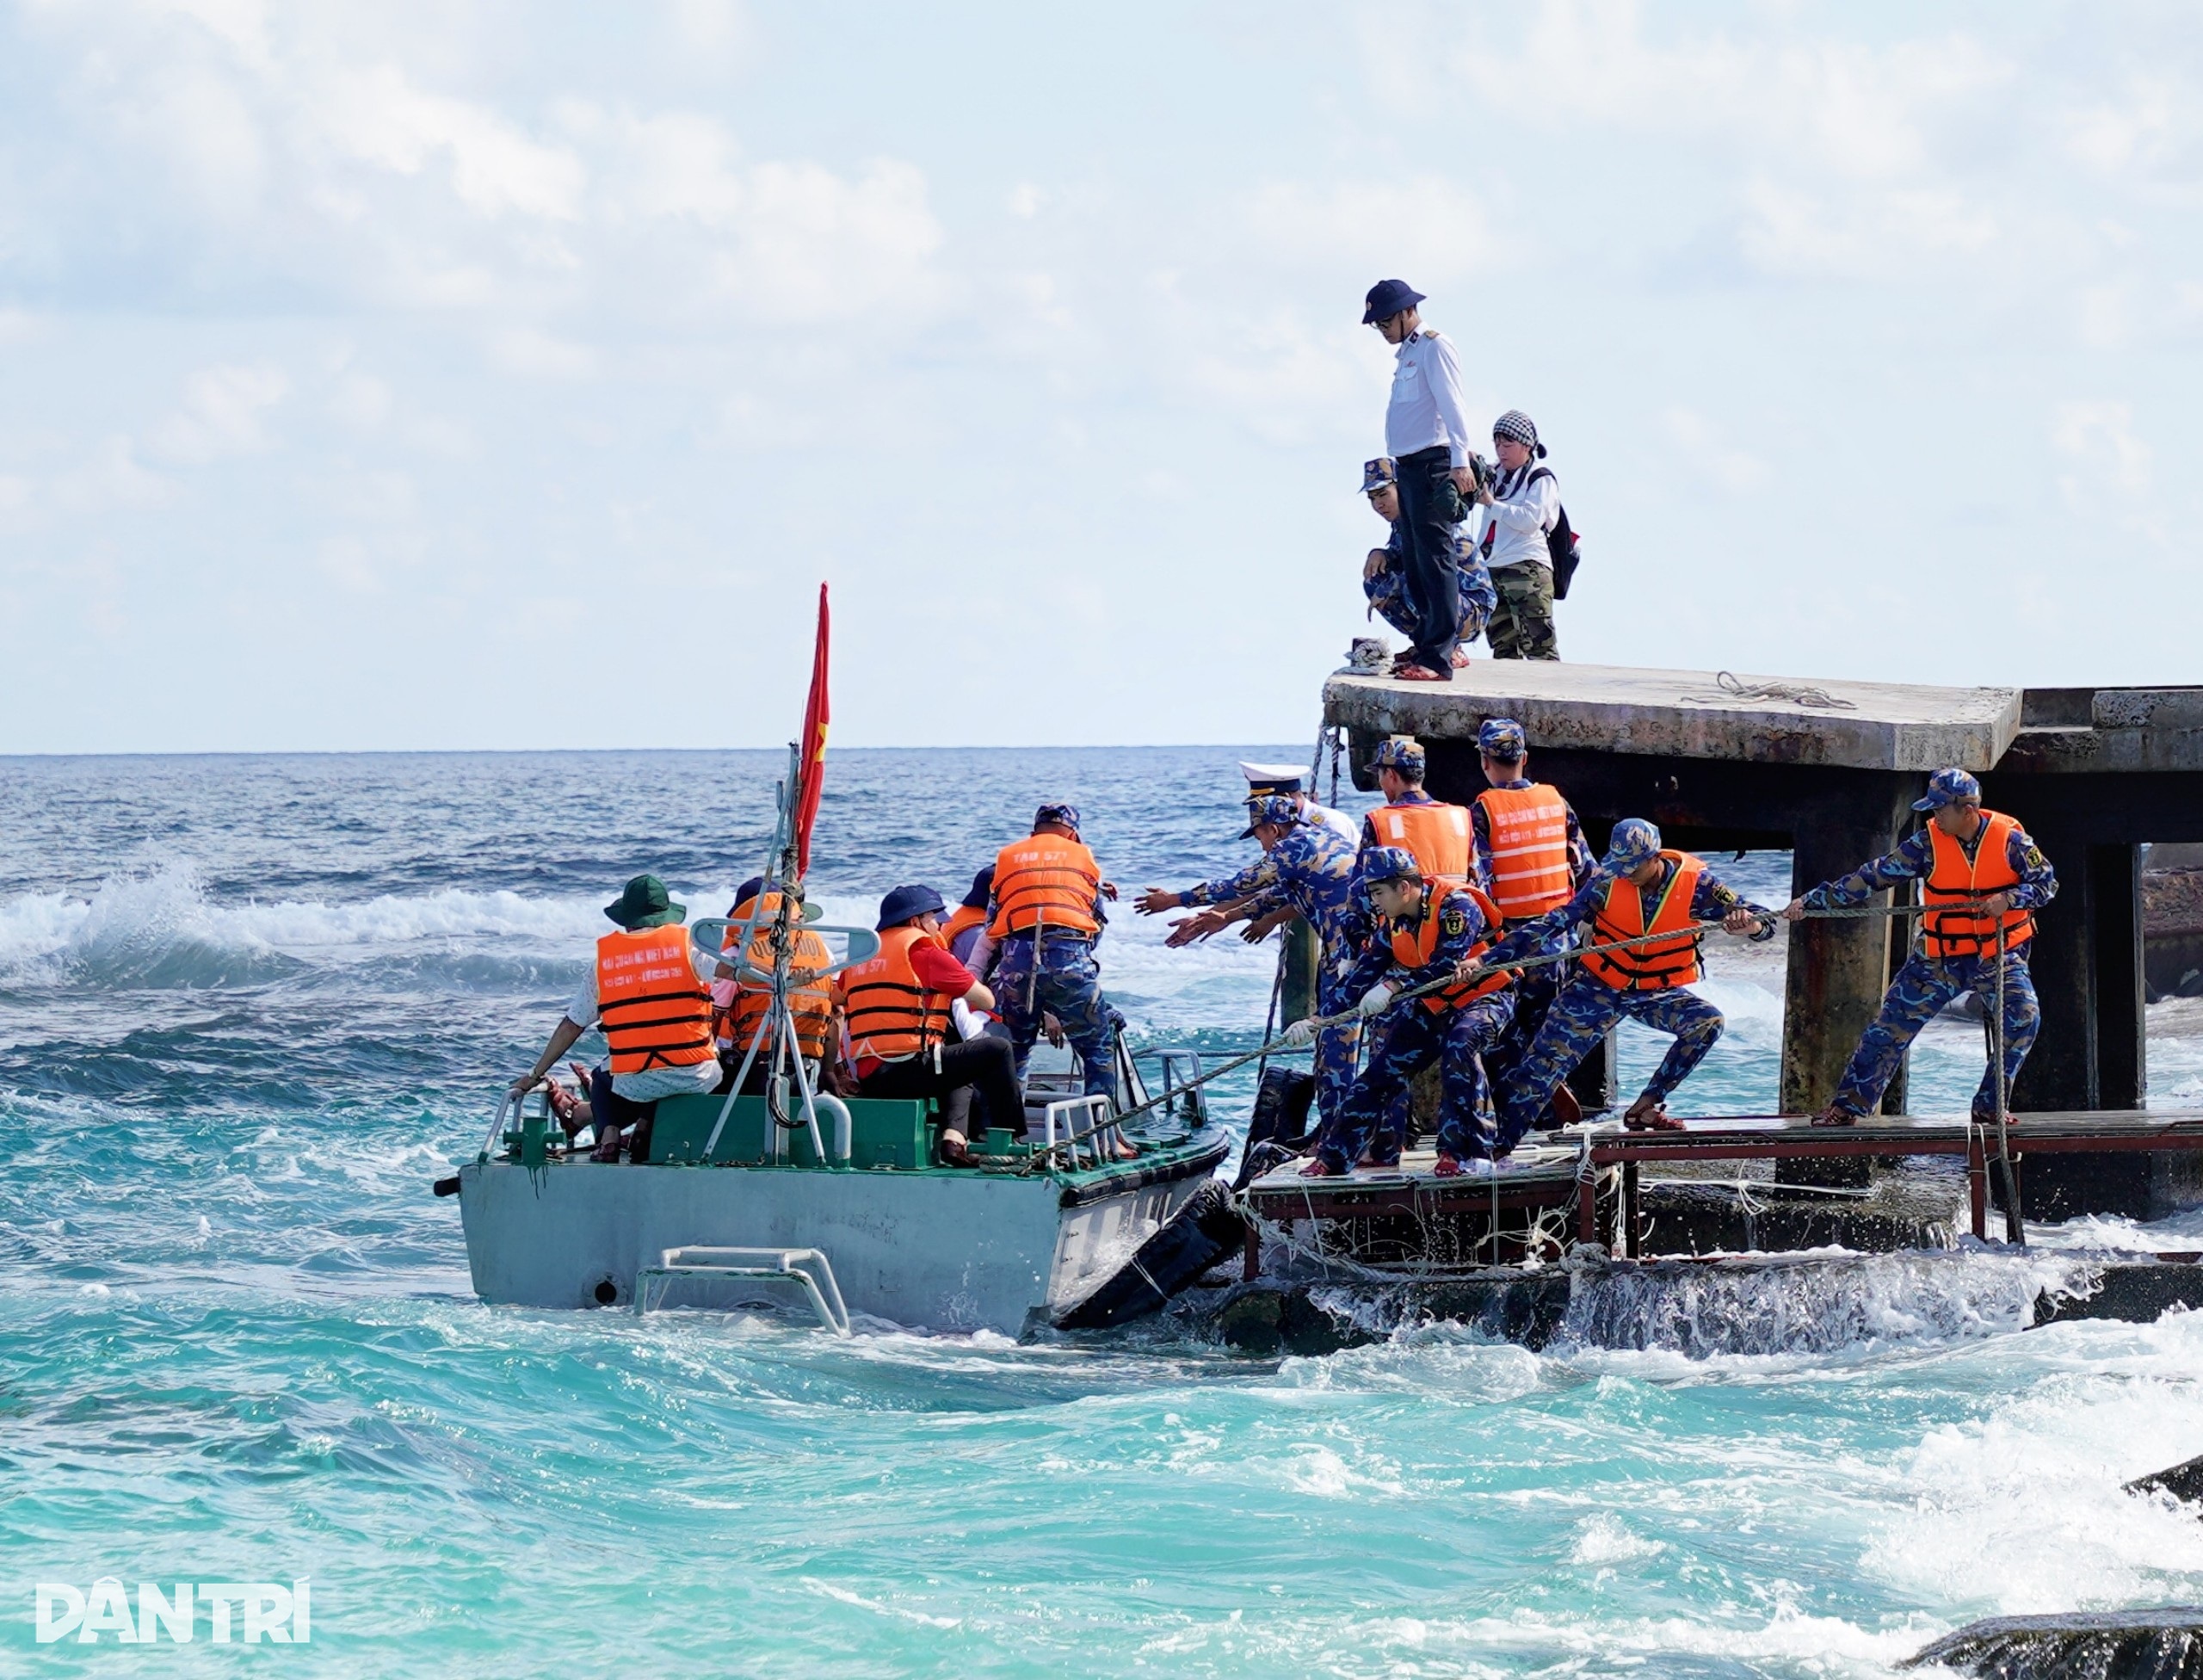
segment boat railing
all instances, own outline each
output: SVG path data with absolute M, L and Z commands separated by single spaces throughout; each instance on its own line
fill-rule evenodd
M 1196 1127 L 1206 1122 L 1204 1063 L 1200 1051 L 1163 1049 L 1153 1053 L 1160 1063 L 1163 1089 L 1163 1112 L 1167 1115 L 1182 1115 Z M 1178 1070 L 1182 1065 L 1190 1065 L 1191 1078 L 1180 1078 Z
M 509 1112 L 515 1127 L 519 1122 L 526 1093 L 508 1088 L 502 1091 L 488 1132 L 478 1157 L 478 1163 L 487 1163 L 503 1137 Z
M 1122 1146 L 1121 1129 L 1112 1122 L 1115 1109 L 1108 1096 L 1096 1094 L 1058 1100 L 1046 1104 L 1043 1118 L 1043 1148 L 1052 1152 L 1058 1146 L 1058 1121 L 1062 1129 L 1062 1157 L 1064 1165 L 1076 1171 L 1080 1164 L 1080 1147 L 1083 1143 L 1091 1146 L 1093 1164 L 1098 1167 L 1108 1158 L 1103 1151 Z M 1084 1127 L 1077 1124 L 1080 1116 L 1087 1117 Z
M 756 1247 L 687 1246 L 662 1250 L 659 1265 L 638 1269 L 633 1308 L 639 1317 L 650 1312 L 654 1294 L 660 1306 L 671 1281 L 678 1276 L 799 1282 L 822 1325 L 843 1339 L 852 1335 L 849 1316 L 829 1259 L 823 1251 L 813 1248 L 783 1249 Z
M 755 916 L 746 918 L 705 917 L 690 923 L 691 942 L 699 954 L 732 969 L 739 980 L 769 983 L 774 979 L 771 970 L 756 967 L 746 959 L 753 932 L 770 927 L 769 920 L 761 925 Z M 824 968 L 805 971 L 798 984 L 809 984 L 839 973 L 878 954 L 881 944 L 879 935 L 873 930 L 853 925 L 801 923 L 794 930 L 800 934 L 841 935 L 848 940 L 847 954 L 840 960 L 830 962 Z M 730 930 L 739 930 L 732 940 L 726 938 Z

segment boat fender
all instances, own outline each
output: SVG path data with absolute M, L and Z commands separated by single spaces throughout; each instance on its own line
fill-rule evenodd
M 1197 1189 L 1169 1221 L 1143 1244 L 1126 1263 L 1081 1300 L 1053 1320 L 1058 1330 L 1105 1329 L 1153 1313 L 1245 1241 L 1246 1225 L 1228 1186 L 1213 1178 Z
M 1241 1170 L 1233 1184 L 1235 1189 L 1243 1189 L 1253 1175 L 1250 1169 L 1260 1146 L 1272 1142 L 1292 1148 L 1305 1140 L 1315 1088 L 1313 1075 L 1283 1066 L 1264 1069 L 1250 1118 Z
M 439 1198 L 444 1198 L 457 1195 L 460 1188 L 460 1181 L 457 1174 L 433 1181 L 432 1189 L 435 1195 Z

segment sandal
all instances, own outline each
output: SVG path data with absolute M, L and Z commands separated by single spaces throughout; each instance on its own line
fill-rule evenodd
M 1422 682 L 1443 682 L 1450 680 L 1450 673 L 1443 673 L 1431 670 L 1419 664 L 1410 664 L 1394 668 L 1392 674 L 1394 679 Z
M 1347 1176 L 1343 1170 L 1333 1168 L 1320 1157 L 1312 1158 L 1302 1169 L 1299 1176 L 1307 1178 L 1321 1178 L 1342 1177 Z
M 1858 1124 L 1860 1116 L 1831 1104 L 1811 1118 L 1810 1126 L 1816 1127 L 1849 1127 Z
M 1452 652 L 1450 662 L 1453 670 L 1466 669 L 1470 664 L 1472 656 L 1466 645 L 1457 645 Z
M 1663 1104 L 1657 1104 L 1642 1111 L 1632 1110 L 1624 1115 L 1624 1123 L 1626 1129 L 1636 1131 L 1664 1131 L 1681 1132 L 1687 1129 L 1683 1122 L 1669 1115 Z

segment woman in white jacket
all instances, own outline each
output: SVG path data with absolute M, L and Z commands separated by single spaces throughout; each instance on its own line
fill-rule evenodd
M 1498 600 L 1484 632 L 1494 658 L 1559 658 L 1552 616 L 1553 585 L 1548 535 L 1558 521 L 1561 506 L 1557 480 L 1550 469 L 1540 464 L 1546 453 L 1528 416 L 1511 410 L 1494 423 L 1493 437 L 1499 471 L 1496 481 L 1478 490 L 1474 500 L 1487 510 L 1480 545 Z

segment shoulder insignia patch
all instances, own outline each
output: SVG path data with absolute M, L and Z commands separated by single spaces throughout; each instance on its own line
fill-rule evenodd
M 1441 932 L 1449 936 L 1458 936 L 1466 932 L 1468 926 L 1466 914 L 1458 909 L 1450 908 L 1441 913 Z

